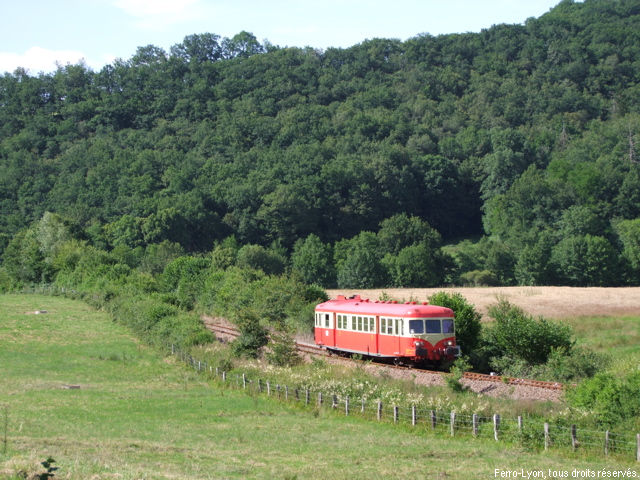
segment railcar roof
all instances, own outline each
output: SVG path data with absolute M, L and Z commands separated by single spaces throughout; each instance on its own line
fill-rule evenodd
M 336 298 L 320 304 L 316 306 L 316 311 L 335 311 L 345 313 L 357 314 L 382 315 L 412 317 L 452 317 L 454 314 L 452 310 L 445 307 L 430 305 L 424 303 L 410 302 L 404 303 L 376 301 L 371 301 L 368 299 L 362 299 L 358 296 L 347 298 L 343 296 L 339 296 Z

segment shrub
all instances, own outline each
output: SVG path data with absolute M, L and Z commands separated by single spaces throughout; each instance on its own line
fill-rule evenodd
M 276 366 L 290 366 L 300 363 L 300 358 L 297 353 L 295 341 L 292 337 L 286 334 L 279 333 L 275 333 L 271 335 L 270 353 L 267 353 L 267 358 L 270 363 Z
M 489 315 L 496 320 L 491 328 L 487 329 L 486 338 L 489 348 L 495 357 L 507 356 L 514 359 L 520 359 L 532 365 L 542 364 L 546 362 L 554 349 L 565 348 L 568 352 L 573 346 L 572 336 L 573 332 L 570 326 L 550 321 L 541 317 L 535 318 L 527 314 L 520 308 L 511 304 L 502 298 L 498 304 L 489 308 Z
M 250 268 L 262 271 L 267 274 L 279 274 L 283 273 L 286 263 L 286 259 L 277 252 L 267 249 L 259 245 L 248 244 L 238 250 L 236 264 L 242 268 Z
M 609 363 L 609 358 L 604 355 L 594 352 L 584 348 L 577 348 L 575 347 L 569 350 L 565 348 L 553 348 L 545 365 L 545 369 L 538 377 L 552 380 L 556 380 L 564 382 L 574 381 L 592 377 L 601 370 L 607 367 Z
M 450 371 L 450 375 L 445 377 L 445 381 L 448 387 L 453 391 L 459 393 L 465 391 L 465 387 L 462 385 L 461 380 L 465 372 L 471 370 L 471 365 L 465 357 L 459 357 L 454 363 Z
M 495 286 L 500 284 L 499 280 L 494 273 L 488 270 L 473 270 L 460 275 L 460 280 L 463 286 Z
M 240 334 L 232 343 L 232 350 L 235 356 L 244 356 L 252 358 L 256 358 L 259 354 L 259 350 L 268 343 L 268 338 L 267 331 L 260 323 L 258 314 L 252 310 L 246 309 L 239 312 L 235 317 L 235 323 L 239 330 Z
M 602 373 L 582 382 L 575 388 L 567 391 L 566 396 L 569 405 L 575 408 L 587 410 L 594 413 L 599 422 L 603 425 L 614 425 L 636 417 L 640 414 L 640 372 L 635 372 L 624 378 L 617 378 L 607 373 Z

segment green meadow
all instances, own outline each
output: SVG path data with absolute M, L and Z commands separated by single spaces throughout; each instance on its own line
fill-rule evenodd
M 0 479 L 26 478 L 45 469 L 39 463 L 52 456 L 58 469 L 53 478 L 80 479 L 195 479 L 221 478 L 332 479 L 396 478 L 433 479 L 502 478 L 508 472 L 543 472 L 547 477 L 565 472 L 640 469 L 636 463 L 587 457 L 559 451 L 531 452 L 521 447 L 466 437 L 453 437 L 427 431 L 425 427 L 397 426 L 279 402 L 273 398 L 227 389 L 143 345 L 105 313 L 95 311 L 83 303 L 58 297 L 29 295 L 0 295 Z M 49 313 L 36 315 L 33 311 L 45 309 Z
M 611 359 L 609 370 L 613 373 L 625 373 L 640 368 L 640 317 L 632 316 L 624 317 L 579 317 L 565 320 L 573 328 L 579 345 L 583 345 L 595 351 L 608 355 Z

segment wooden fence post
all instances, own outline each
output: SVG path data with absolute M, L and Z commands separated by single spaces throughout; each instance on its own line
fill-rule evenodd
M 548 450 L 550 444 L 549 425 L 549 424 L 545 422 L 544 425 L 544 446 L 545 450 Z
M 285 386 L 285 401 L 289 401 L 288 400 L 289 395 L 288 386 Z
M 318 395 L 318 407 L 321 407 L 323 403 L 323 396 L 322 392 L 319 392 Z
M 416 426 L 417 422 L 417 419 L 416 408 L 415 404 L 412 404 L 411 416 L 412 422 L 412 426 Z
M 271 394 L 271 389 L 270 382 L 271 381 L 267 380 L 266 385 L 267 391 L 267 395 L 270 396 Z
M 609 430 L 608 429 L 605 433 L 604 452 L 605 456 L 608 456 L 609 454 L 610 434 Z
M 473 414 L 472 417 L 472 433 L 474 437 L 477 437 L 478 431 L 478 416 L 477 414 Z
M 430 416 L 432 429 L 435 429 L 436 427 L 436 420 L 437 422 L 436 414 L 434 410 L 430 410 Z
M 578 444 L 577 439 L 577 432 L 576 425 L 572 423 L 570 431 L 571 433 L 571 438 L 572 450 L 575 451 L 577 447 Z
M 451 436 L 454 436 L 455 434 L 455 422 L 456 414 L 453 410 L 450 414 L 450 432 Z
M 337 408 L 338 404 L 337 396 L 338 395 L 334 394 L 332 396 L 332 408 L 335 409 Z
M 244 372 L 242 375 L 242 379 L 243 389 L 246 389 L 246 375 Z
M 393 407 L 393 411 L 394 423 L 398 423 L 399 413 L 399 409 L 397 405 L 394 405 Z
M 517 419 L 518 429 L 518 433 L 522 436 L 523 424 L 522 416 L 518 416 Z
M 308 405 L 309 405 L 310 401 L 310 393 L 308 388 L 306 389 L 305 390 L 305 404 Z
M 226 382 L 226 373 L 224 370 L 222 373 L 222 381 L 225 382 Z
M 349 414 L 349 396 L 346 396 L 345 401 L 345 415 L 348 416 Z
M 378 399 L 377 406 L 377 420 L 380 421 L 382 416 L 382 402 L 379 400 Z
M 637 434 L 636 437 L 636 461 L 640 462 L 640 434 Z
M 497 442 L 498 440 L 498 436 L 500 421 L 500 415 L 496 414 L 495 413 L 493 417 L 494 433 L 494 438 Z
M 365 406 L 365 401 L 364 397 L 362 397 L 361 402 L 361 413 L 364 414 L 365 412 L 366 404 Z

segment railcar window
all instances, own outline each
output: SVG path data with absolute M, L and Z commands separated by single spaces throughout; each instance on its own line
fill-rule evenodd
M 363 317 L 359 316 L 357 318 L 357 329 L 358 331 L 362 331 L 362 318 Z
M 367 332 L 368 330 L 368 318 L 366 317 L 364 317 L 363 330 L 363 331 Z
M 376 331 L 375 326 L 375 319 L 374 317 L 370 317 L 369 320 L 369 331 L 374 332 Z
M 439 318 L 438 320 L 427 320 L 425 321 L 426 325 L 426 333 L 441 333 L 441 326 Z
M 386 333 L 386 319 L 384 318 L 380 318 L 380 333 Z
M 449 319 L 443 319 L 442 322 L 442 327 L 443 333 L 454 333 L 454 321 Z
M 343 328 L 343 324 L 342 315 L 337 315 L 337 328 L 341 329 Z
M 330 325 L 330 318 L 329 314 L 325 314 L 325 327 L 329 327 Z
M 409 332 L 412 334 L 420 334 L 424 333 L 424 321 L 422 320 L 410 320 L 409 323 Z
M 401 336 L 403 336 L 403 319 L 396 319 L 395 324 L 395 334 Z

